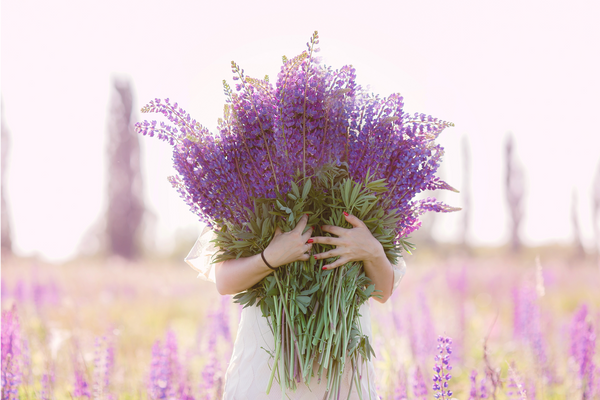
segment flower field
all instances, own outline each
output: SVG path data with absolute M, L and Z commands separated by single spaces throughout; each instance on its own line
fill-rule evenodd
M 181 261 L 147 261 L 131 264 L 121 262 L 75 261 L 56 266 L 25 260 L 2 260 L 2 398 L 41 399 L 159 399 L 219 399 L 241 309 L 229 296 L 219 296 L 213 284 L 202 281 Z M 371 301 L 378 392 L 383 399 L 433 399 L 439 391 L 431 389 L 435 383 L 443 387 L 446 381 L 454 399 L 600 399 L 600 360 L 596 335 L 600 327 L 600 270 L 590 264 L 573 265 L 550 257 L 509 259 L 502 257 L 468 259 L 458 258 L 418 260 L 418 256 L 406 257 L 409 269 L 397 292 L 385 305 Z M 439 341 L 439 335 L 452 341 Z

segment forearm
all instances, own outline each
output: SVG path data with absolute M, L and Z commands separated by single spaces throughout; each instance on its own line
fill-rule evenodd
M 382 249 L 380 256 L 364 261 L 364 267 L 365 273 L 371 280 L 374 285 L 375 283 L 375 289 L 381 291 L 376 293 L 382 296 L 382 298 L 374 297 L 374 299 L 384 304 L 388 300 L 392 293 L 394 277 L 393 268 Z
M 263 261 L 261 255 L 258 254 L 253 256 L 235 259 L 230 259 L 218 264 L 215 268 L 215 278 L 218 292 L 222 295 L 231 294 L 236 294 L 245 290 L 251 287 L 273 272 Z

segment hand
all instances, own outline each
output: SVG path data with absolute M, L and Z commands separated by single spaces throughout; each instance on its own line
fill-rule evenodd
M 308 216 L 304 215 L 293 230 L 284 233 L 277 227 L 273 238 L 263 253 L 268 263 L 275 268 L 298 260 L 307 261 L 310 256 L 306 253 L 312 249 L 312 243 L 308 243 L 314 229 L 311 227 L 303 234 L 308 221 Z
M 371 262 L 386 257 L 382 245 L 371 233 L 365 224 L 357 217 L 344 213 L 346 219 L 354 228 L 349 229 L 342 228 L 337 226 L 327 225 L 322 226 L 323 231 L 336 235 L 338 237 L 313 237 L 313 243 L 318 243 L 336 246 L 334 249 L 314 255 L 315 259 L 325 259 L 338 256 L 339 258 L 331 264 L 324 265 L 322 269 L 329 269 L 336 268 L 352 261 L 356 261 Z

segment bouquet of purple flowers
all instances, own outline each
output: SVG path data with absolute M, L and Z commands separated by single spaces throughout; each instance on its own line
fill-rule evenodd
M 268 79 L 250 78 L 232 61 L 236 91 L 223 81 L 226 100 L 223 119 L 219 119 L 218 134 L 212 134 L 175 103 L 155 99 L 141 111 L 162 113 L 173 124 L 144 121 L 135 125 L 138 132 L 167 141 L 174 147 L 173 160 L 179 176 L 168 178 L 193 212 L 217 234 L 216 244 L 220 249 L 214 262 L 258 254 L 268 245 L 278 225 L 284 232 L 293 229 L 303 214 L 309 214 L 309 226 L 316 226 L 316 234 L 325 235 L 318 227 L 325 224 L 349 227 L 341 213 L 346 210 L 361 219 L 382 244 L 390 261 L 395 262 L 402 249 L 409 251 L 413 247 L 405 238 L 420 226 L 419 217 L 426 211 L 448 212 L 458 210 L 432 198 L 414 200 L 415 195 L 424 190 L 456 190 L 435 175 L 444 150 L 435 140 L 442 130 L 453 124 L 422 114 L 409 114 L 404 111 L 402 95 L 394 94 L 386 98 L 367 93 L 357 84 L 354 67 L 346 66 L 338 70 L 322 65 L 317 56 L 318 35 L 315 31 L 304 53 L 291 59 L 285 58 L 275 86 Z M 332 270 L 322 271 L 321 266 L 333 260 L 297 262 L 280 268 L 255 286 L 237 295 L 235 300 L 247 306 L 257 304 L 271 323 L 275 340 L 274 364 L 267 393 L 275 376 L 282 387 L 294 390 L 298 381 L 308 383 L 316 373 L 319 380 L 326 369 L 330 396 L 339 392 L 340 377 L 347 360 L 351 361 L 354 377 L 358 380 L 357 363 L 370 357 L 372 349 L 357 325 L 358 307 L 376 293 L 362 269 L 362 263 L 350 263 Z M 326 251 L 328 246 L 318 244 L 314 251 Z

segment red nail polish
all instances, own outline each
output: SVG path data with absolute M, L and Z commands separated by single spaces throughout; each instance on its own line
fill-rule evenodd
M 327 270 L 327 267 L 325 266 L 321 269 L 323 270 Z
M 344 211 L 343 213 L 346 217 L 350 215 L 348 213 Z
M 308 243 L 313 243 L 313 239 L 311 238 L 309 238 L 307 242 Z
M 314 259 L 317 260 L 317 256 L 315 255 L 314 254 Z

